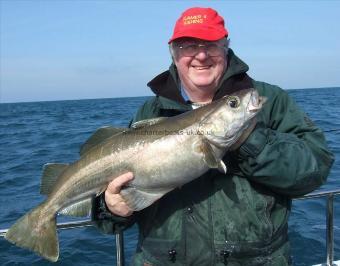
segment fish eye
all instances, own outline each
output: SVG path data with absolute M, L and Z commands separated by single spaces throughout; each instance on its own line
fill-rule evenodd
M 234 108 L 235 108 L 239 107 L 240 103 L 240 101 L 238 97 L 234 96 L 232 96 L 228 97 L 227 105 L 228 103 L 229 107 Z

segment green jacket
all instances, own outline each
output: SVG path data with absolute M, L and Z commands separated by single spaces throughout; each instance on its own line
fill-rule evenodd
M 287 225 L 292 198 L 313 191 L 325 182 L 333 161 L 333 156 L 328 149 L 322 132 L 281 88 L 253 80 L 245 73 L 249 67 L 229 50 L 229 65 L 214 99 L 219 98 L 234 91 L 244 88 L 255 87 L 261 95 L 267 97 L 267 101 L 257 118 L 257 126 L 239 150 L 226 155 L 224 160 L 228 170 L 226 175 L 212 169 L 199 178 L 169 193 L 149 207 L 127 218 L 114 216 L 108 212 L 102 197 L 96 199 L 94 207 L 94 218 L 102 232 L 111 233 L 115 230 L 124 229 L 137 222 L 139 230 L 139 239 L 136 253 L 132 261 L 134 265 L 290 265 L 289 243 L 287 237 Z M 159 75 L 148 84 L 156 95 L 145 102 L 138 111 L 133 121 L 162 116 L 173 116 L 191 110 L 191 106 L 185 102 L 180 93 L 175 66 L 171 66 L 170 70 Z

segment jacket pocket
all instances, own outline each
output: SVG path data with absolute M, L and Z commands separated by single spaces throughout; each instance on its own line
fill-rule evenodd
M 153 238 L 153 239 L 148 238 L 144 239 L 142 243 L 139 243 L 138 250 L 136 254 L 133 259 L 133 265 L 142 265 L 163 266 L 170 265 L 168 266 L 182 265 L 185 261 L 185 252 L 183 247 L 177 242 L 172 241 L 168 241 L 161 239 L 157 239 Z

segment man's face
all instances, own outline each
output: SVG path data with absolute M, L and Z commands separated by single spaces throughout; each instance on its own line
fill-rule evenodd
M 225 39 L 213 42 L 204 41 L 193 38 L 183 38 L 175 42 L 173 46 L 174 52 L 174 61 L 178 71 L 179 76 L 185 87 L 186 88 L 193 91 L 199 89 L 209 90 L 213 93 L 216 89 L 227 66 L 226 51 L 223 45 L 225 45 Z

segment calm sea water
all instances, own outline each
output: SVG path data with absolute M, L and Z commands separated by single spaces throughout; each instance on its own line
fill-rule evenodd
M 0 229 L 8 228 L 15 220 L 42 201 L 44 197 L 39 194 L 39 188 L 42 165 L 48 162 L 70 162 L 78 159 L 79 146 L 89 137 L 94 130 L 105 125 L 126 126 L 138 107 L 145 101 L 146 97 L 135 98 L 124 98 L 46 102 L 22 103 L 0 104 Z M 311 199 L 303 201 L 294 201 L 290 223 L 290 237 L 295 265 L 310 265 L 325 262 L 325 199 Z M 336 154 L 337 158 L 327 182 L 320 190 L 335 189 L 340 189 L 340 88 L 322 88 L 324 89 L 290 90 L 290 94 L 319 126 L 324 130 L 331 150 Z M 58 262 L 53 265 L 115 265 L 115 241 L 113 236 L 102 235 L 93 227 L 65 230 L 59 232 L 60 248 L 60 257 Z M 52 264 L 28 251 L 18 248 L 4 240 L 0 238 L 0 265 L 52 265 Z M 335 204 L 336 209 L 334 225 L 335 241 L 335 259 L 340 259 L 340 197 L 336 197 Z M 128 261 L 132 256 L 137 240 L 136 228 L 134 227 L 125 232 L 125 254 Z

